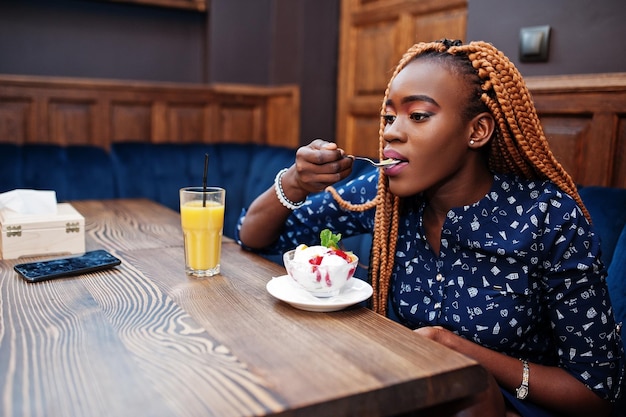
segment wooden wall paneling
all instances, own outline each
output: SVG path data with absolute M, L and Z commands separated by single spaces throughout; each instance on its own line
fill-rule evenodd
M 467 10 L 465 2 L 462 4 L 452 4 L 449 9 L 416 16 L 413 25 L 415 33 L 413 40 L 437 40 L 445 37 L 465 41 L 467 17 Z
M 283 138 L 294 133 L 289 131 L 291 122 L 290 120 L 285 120 L 285 118 L 300 117 L 300 109 L 296 109 L 297 113 L 294 113 L 294 109 L 289 109 L 289 101 L 284 97 L 276 97 L 269 100 L 265 108 L 265 116 L 267 131 L 267 143 L 271 145 L 280 145 Z
M 150 115 L 151 127 L 150 135 L 143 139 L 144 141 L 156 143 L 166 143 L 170 140 L 175 140 L 168 133 L 169 124 L 168 111 L 168 100 L 164 98 L 153 99 L 150 107 L 151 111 Z
M 558 159 L 567 172 L 575 178 L 581 178 L 584 174 L 582 169 L 585 146 L 590 130 L 592 115 L 581 115 L 577 117 L 565 117 L 562 115 L 549 115 L 543 114 L 541 120 L 543 129 L 549 139 L 550 146 L 553 153 Z
M 89 144 L 108 148 L 113 142 L 136 141 L 159 143 L 225 142 L 272 144 L 295 148 L 299 145 L 300 115 L 299 87 L 295 85 L 274 87 L 224 84 L 210 85 L 155 83 L 124 81 L 0 75 L 0 141 L 12 143 L 54 143 L 62 145 Z
M 350 130 L 351 144 L 353 151 L 349 152 L 354 154 L 378 157 L 379 149 L 380 111 L 382 103 L 382 96 L 374 98 L 360 100 L 355 102 L 351 108 L 350 123 Z M 374 113 L 372 109 L 378 109 Z
M 401 20 L 397 19 L 374 22 L 366 25 L 356 25 L 353 29 L 355 38 L 353 55 L 355 59 L 349 64 L 353 66 L 352 72 L 354 76 L 353 85 L 353 92 L 357 97 L 380 94 L 380 90 L 386 86 L 390 73 L 398 59 L 398 52 L 394 46 L 401 32 L 397 29 L 401 27 Z
M 285 86 L 275 94 L 269 95 L 265 107 L 265 126 L 267 130 L 266 144 L 284 147 L 286 143 L 285 139 L 300 136 L 300 93 L 299 88 L 292 86 Z
M 192 143 L 207 142 L 205 125 L 207 121 L 206 118 L 206 103 L 172 103 L 168 106 L 167 113 L 168 121 L 166 131 L 167 134 L 166 141 L 171 142 Z
M 97 104 L 95 108 L 94 121 L 94 140 L 91 144 L 104 143 L 111 143 L 112 131 L 112 102 L 110 98 L 106 97 L 102 97 L 97 100 Z
M 527 77 L 526 81 L 531 93 L 547 138 L 555 155 L 562 163 L 578 184 L 608 186 L 626 188 L 624 160 L 624 152 L 626 148 L 626 130 L 622 124 L 626 113 L 626 73 L 612 73 L 610 74 L 591 74 L 533 77 Z
M 300 95 L 298 86 L 278 86 L 269 88 L 239 85 L 215 84 L 212 89 L 216 94 L 216 101 L 219 105 L 217 121 L 220 127 L 221 140 L 229 142 L 248 142 L 270 144 L 279 146 L 294 147 L 299 146 L 300 124 Z M 292 138 L 299 138 L 294 142 Z
M 220 141 L 221 133 L 221 127 L 219 122 L 220 118 L 220 108 L 219 104 L 215 102 L 212 102 L 207 105 L 208 122 L 206 127 L 208 131 L 208 142 L 211 143 Z
M 0 95 L 0 141 L 21 144 L 27 143 L 45 129 L 36 122 L 41 119 L 37 116 L 42 114 L 42 100 L 33 94 L 24 94 L 9 86 Z
M 95 121 L 96 115 L 103 109 L 99 104 L 99 99 L 80 89 L 67 89 L 54 85 L 47 85 L 39 80 L 35 80 L 31 83 L 24 84 L 9 82 L 6 86 L 0 80 L 0 102 L 17 102 L 30 103 L 23 108 L 24 112 L 20 114 L 6 113 L 4 108 L 0 105 L 0 117 L 5 125 L 12 126 L 27 124 L 27 128 L 6 137 L 0 135 L 0 140 L 19 144 L 34 143 L 57 143 L 63 145 L 86 144 L 96 144 L 100 138 L 101 132 L 101 124 Z M 13 116 L 17 118 L 12 121 Z
M 393 70 L 404 52 L 413 44 L 419 41 L 428 41 L 445 37 L 464 40 L 466 28 L 467 0 L 376 0 L 372 1 L 342 0 L 340 24 L 340 51 L 337 95 L 337 125 L 336 142 L 349 153 L 357 153 L 374 157 L 378 156 L 378 137 L 380 108 L 386 87 Z
M 36 109 L 38 113 L 36 116 L 39 129 L 36 136 L 29 138 L 27 142 L 57 143 L 64 145 L 91 144 L 97 143 L 100 138 L 100 131 L 96 129 L 97 125 L 95 118 L 97 114 L 98 104 L 98 98 L 83 90 L 69 90 L 52 86 L 51 88 L 31 90 L 37 104 Z
M 617 114 L 602 111 L 598 111 L 593 116 L 590 128 L 590 133 L 587 138 L 582 164 L 583 175 L 581 176 L 579 181 L 584 184 L 590 184 L 611 186 L 615 185 L 612 180 L 614 165 L 614 157 L 617 145 L 620 139 L 617 135 Z
M 390 74 L 400 55 L 398 44 L 398 37 L 407 31 L 398 30 L 400 26 L 406 26 L 406 19 L 402 22 L 398 14 L 381 13 L 379 17 L 375 11 L 361 10 L 359 3 L 343 0 L 340 27 L 340 44 L 337 109 L 337 127 L 336 142 L 349 153 L 377 156 L 378 152 L 378 117 L 385 87 Z M 367 6 L 384 4 L 384 2 L 371 2 Z M 371 126 L 372 130 L 368 131 L 367 126 Z M 373 121 L 369 122 L 370 117 Z
M 153 110 L 153 103 L 145 102 L 140 102 L 120 101 L 114 100 L 110 105 L 110 117 L 109 121 L 111 142 L 130 142 L 144 141 L 148 138 L 152 138 L 152 131 L 158 131 L 165 128 L 160 126 L 153 128 L 152 123 L 153 111 L 155 120 L 159 120 L 163 117 L 163 108 L 159 114 L 158 108 Z
M 48 104 L 49 141 L 53 143 L 59 143 L 63 145 L 67 145 L 88 144 L 95 139 L 96 131 L 94 127 L 96 101 L 88 100 L 51 99 Z
M 21 144 L 25 143 L 29 137 L 34 136 L 35 123 L 34 122 L 34 113 L 33 109 L 34 103 L 30 100 L 19 97 L 5 97 L 0 99 L 0 140 L 10 142 Z
M 267 135 L 263 122 L 265 115 L 263 109 L 267 102 L 265 97 L 251 95 L 241 91 L 235 90 L 229 92 L 221 91 L 216 95 L 216 100 L 219 105 L 219 116 L 217 122 L 220 128 L 219 134 L 222 141 L 232 143 L 264 143 Z
M 619 113 L 618 119 L 617 136 L 622 139 L 619 140 L 615 148 L 614 167 L 611 183 L 616 187 L 622 188 L 626 188 L 626 138 L 626 117 L 626 113 Z
M 220 110 L 219 124 L 220 128 L 220 137 L 224 142 L 233 143 L 261 143 L 261 133 L 258 127 L 260 115 L 257 107 L 249 105 L 248 107 L 242 106 L 240 102 L 235 105 L 228 103 L 221 103 Z
M 208 10 L 209 6 L 208 4 L 210 0 L 109 0 L 107 1 L 122 3 L 131 3 L 141 5 L 156 6 L 180 9 L 184 9 L 193 11 L 204 12 Z

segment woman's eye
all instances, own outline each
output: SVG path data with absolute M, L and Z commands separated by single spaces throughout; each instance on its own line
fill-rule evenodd
M 387 125 L 391 124 L 395 121 L 396 117 L 395 115 L 384 115 L 382 116 L 384 124 Z
M 417 113 L 411 113 L 410 118 L 415 121 L 422 121 L 426 119 L 431 115 L 427 113 L 415 112 Z

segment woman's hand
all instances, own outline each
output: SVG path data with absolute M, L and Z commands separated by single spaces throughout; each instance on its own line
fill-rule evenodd
M 535 402 L 545 407 L 567 415 L 576 416 L 608 416 L 611 411 L 611 404 L 607 401 L 603 400 L 562 368 L 531 363 L 529 385 L 530 389 L 527 400 Z M 458 335 L 440 326 L 418 328 L 414 331 L 423 336 L 476 360 L 494 377 L 500 386 L 514 393 L 516 388 L 520 385 L 522 377 L 522 364 L 519 360 L 479 345 Z
M 440 326 L 428 326 L 420 328 L 413 330 L 417 333 L 421 335 L 455 350 L 454 348 L 455 342 L 459 342 L 460 337 L 452 332 Z
M 293 202 L 299 202 L 305 199 L 308 194 L 324 190 L 328 186 L 347 177 L 351 171 L 353 160 L 345 156 L 344 151 L 338 148 L 336 144 L 319 139 L 316 139 L 308 145 L 297 149 L 295 163 L 281 176 L 281 187 L 286 198 Z M 274 242 L 279 235 L 285 222 L 291 211 L 280 203 L 272 186 L 253 201 L 248 210 L 240 230 L 240 239 L 243 244 L 251 248 L 262 248 Z
M 345 178 L 350 174 L 354 160 L 345 156 L 345 152 L 334 143 L 325 141 L 321 139 L 316 139 L 308 145 L 298 149 L 296 153 L 295 170 L 290 170 L 285 176 L 283 187 L 287 193 L 290 186 L 296 193 L 296 188 L 300 188 L 301 194 L 305 194 L 322 191 L 328 186 L 333 184 Z

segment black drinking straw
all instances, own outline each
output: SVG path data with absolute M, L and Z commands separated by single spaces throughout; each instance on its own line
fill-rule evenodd
M 208 167 L 208 162 L 209 156 L 207 152 L 205 155 L 204 169 L 203 180 L 203 207 L 206 207 L 207 185 Z

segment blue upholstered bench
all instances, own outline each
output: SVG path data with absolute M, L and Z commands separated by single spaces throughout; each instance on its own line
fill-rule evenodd
M 248 206 L 254 198 L 271 185 L 277 171 L 293 162 L 295 150 L 291 149 L 253 144 L 171 144 L 117 143 L 108 151 L 98 147 L 84 146 L 26 145 L 0 144 L 0 193 L 17 188 L 50 189 L 56 190 L 59 201 L 86 199 L 125 198 L 146 197 L 178 211 L 178 189 L 185 186 L 202 184 L 205 152 L 209 154 L 209 166 L 208 183 L 226 188 L 227 207 L 224 234 L 232 237 L 241 208 Z M 609 288 L 618 320 L 626 321 L 626 189 L 599 187 L 582 187 L 579 192 L 591 214 L 598 233 L 602 239 L 603 259 L 609 271 Z M 352 250 L 367 264 L 372 237 L 367 235 L 342 240 L 348 249 Z M 353 177 L 370 169 L 365 163 L 357 161 Z M 277 256 L 274 261 L 281 262 Z

